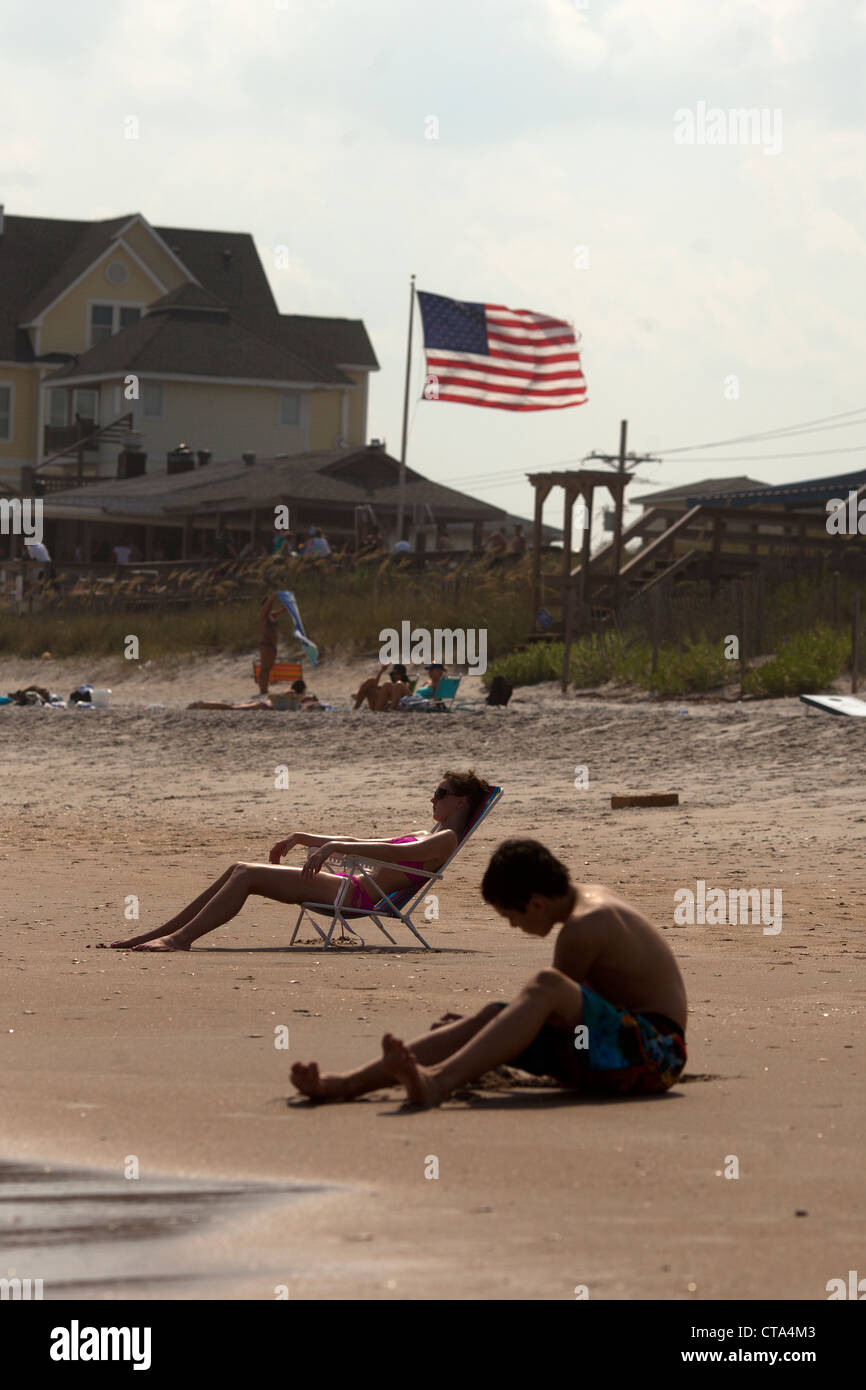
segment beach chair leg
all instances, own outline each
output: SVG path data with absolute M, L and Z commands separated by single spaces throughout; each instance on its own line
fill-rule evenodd
M 426 949 L 431 950 L 433 949 L 416 928 L 409 916 L 405 916 L 401 914 L 401 919 L 414 936 L 419 940 Z
M 376 913 L 372 912 L 369 914 L 380 930 L 392 944 L 396 945 L 397 943 L 394 937 L 393 938 L 383 925 Z
M 296 939 L 300 926 L 302 920 L 305 914 L 305 908 L 302 906 L 295 924 L 294 930 L 291 937 L 290 945 L 293 945 Z

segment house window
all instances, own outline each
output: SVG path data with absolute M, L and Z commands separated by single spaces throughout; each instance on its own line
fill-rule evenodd
M 68 395 L 65 390 L 55 389 L 50 391 L 49 404 L 49 415 L 48 422 L 51 427 L 57 428 L 68 426 Z
M 94 390 L 82 389 L 74 391 L 74 410 L 81 420 L 86 422 L 97 423 L 98 393 Z
M 90 342 L 92 346 L 113 336 L 114 306 L 101 304 L 91 305 L 90 332 Z
M 285 426 L 300 426 L 300 395 L 296 391 L 282 394 L 281 405 L 281 424 Z
M 141 316 L 141 306 L 124 304 L 95 303 L 90 305 L 90 347 L 109 338 L 122 329 L 139 320 Z
M 12 436 L 12 385 L 0 385 L 0 440 L 10 440 Z
M 163 414 L 163 388 L 162 383 L 145 381 L 142 385 L 142 410 L 144 417 L 155 418 L 161 418 Z

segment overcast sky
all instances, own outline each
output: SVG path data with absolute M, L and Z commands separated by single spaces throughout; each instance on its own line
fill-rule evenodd
M 522 414 L 419 400 L 424 372 L 417 315 L 408 462 L 425 473 L 527 516 L 533 500 L 523 472 L 578 463 L 592 449 L 614 453 L 623 416 L 634 451 L 662 453 L 663 462 L 643 467 L 632 494 L 700 478 L 744 474 L 770 483 L 853 470 L 866 461 L 864 240 L 866 15 L 865 0 L 577 0 L 110 0 L 31 4 L 1 0 L 0 197 L 8 213 L 91 219 L 141 211 L 152 223 L 252 232 L 281 311 L 363 317 L 382 368 L 373 378 L 369 430 L 399 455 L 409 274 L 432 293 L 543 311 L 574 321 L 580 340 L 589 401 L 578 409 Z M 752 108 L 766 113 L 759 143 L 698 144 L 701 102 L 706 110 Z M 859 410 L 862 423 L 766 444 L 740 444 L 679 455 L 668 451 Z M 677 143 L 682 111 L 695 113 L 695 144 Z M 289 267 L 277 269 L 274 247 L 289 246 Z M 129 115 L 140 123 L 138 140 L 123 137 Z

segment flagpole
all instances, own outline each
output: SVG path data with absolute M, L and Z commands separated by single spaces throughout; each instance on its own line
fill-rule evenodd
M 410 299 L 403 412 L 401 452 L 399 470 L 397 524 L 397 541 L 403 539 L 403 531 L 405 508 L 405 470 L 407 446 L 408 417 L 414 303 L 415 293 L 415 273 L 410 276 Z

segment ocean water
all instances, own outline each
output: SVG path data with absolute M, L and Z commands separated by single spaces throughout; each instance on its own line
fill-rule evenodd
M 42 1280 L 42 1299 L 181 1297 L 211 1283 L 210 1297 L 231 1297 L 224 1285 L 246 1273 L 233 1267 L 219 1229 L 231 1219 L 261 1211 L 265 1207 L 332 1190 L 324 1185 L 143 1177 L 135 1180 L 97 1170 L 0 1161 L 0 1278 Z M 264 1281 L 263 1296 L 274 1296 Z

